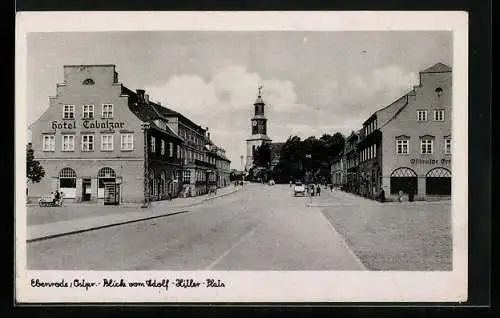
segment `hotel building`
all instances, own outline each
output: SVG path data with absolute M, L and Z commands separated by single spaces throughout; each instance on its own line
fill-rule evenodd
M 65 65 L 64 70 L 64 82 L 56 85 L 56 95 L 49 98 L 49 108 L 30 126 L 35 159 L 39 161 L 45 170 L 45 176 L 39 183 L 31 184 L 28 189 L 29 199 L 34 200 L 58 189 L 63 192 L 67 201 L 82 202 L 86 201 L 106 204 L 137 203 L 164 199 L 170 197 L 199 195 L 207 192 L 207 181 L 211 174 L 215 175 L 217 164 L 209 166 L 206 147 L 210 142 L 204 129 L 179 113 L 151 101 L 143 89 L 131 90 L 118 81 L 115 65 Z

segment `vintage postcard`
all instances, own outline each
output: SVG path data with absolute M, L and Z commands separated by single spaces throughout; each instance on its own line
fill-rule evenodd
M 229 302 L 461 302 L 467 300 L 467 255 L 468 17 L 465 12 L 20 12 L 16 22 L 16 128 L 15 295 L 18 303 Z

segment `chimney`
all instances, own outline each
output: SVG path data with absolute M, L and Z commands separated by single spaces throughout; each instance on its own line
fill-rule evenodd
M 145 90 L 141 89 L 138 89 L 136 90 L 138 99 L 138 103 L 144 103 L 144 100 Z

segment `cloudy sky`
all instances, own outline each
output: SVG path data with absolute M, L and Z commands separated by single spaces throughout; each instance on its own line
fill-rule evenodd
M 304 137 L 339 132 L 347 134 L 354 129 L 359 129 L 361 124 L 370 114 L 392 102 L 418 83 L 418 72 L 439 62 L 452 66 L 452 32 L 411 32 L 407 31 L 365 32 L 269 32 L 210 32 L 169 31 L 161 32 L 32 33 L 28 37 L 27 57 L 28 85 L 28 125 L 36 120 L 48 106 L 48 97 L 55 95 L 56 84 L 63 81 L 63 64 L 115 64 L 121 82 L 131 89 L 147 89 L 151 99 L 182 113 L 200 125 L 209 127 L 213 140 L 225 148 L 234 168 L 240 168 L 240 155 L 245 154 L 245 139 L 250 135 L 250 119 L 259 84 L 263 85 L 263 98 L 267 105 L 268 135 L 274 141 L 284 141 L 290 134 Z

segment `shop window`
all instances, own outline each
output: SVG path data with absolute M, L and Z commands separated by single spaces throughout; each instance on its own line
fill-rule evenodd
M 408 193 L 412 192 L 417 195 L 418 189 L 418 181 L 417 174 L 410 168 L 403 167 L 397 169 L 393 171 L 390 177 L 390 194 L 397 194 L 400 190 L 404 193 Z
M 94 118 L 94 105 L 83 105 L 82 115 L 83 119 L 90 119 Z
M 445 196 L 451 195 L 451 171 L 444 168 L 438 167 L 430 170 L 426 175 L 426 194 L 429 195 L 447 195 Z
M 65 198 L 75 198 L 76 192 L 76 177 L 77 177 L 76 173 L 72 168 L 66 167 L 61 170 L 59 174 L 59 190 L 63 192 Z
M 103 104 L 102 107 L 102 118 L 113 118 L 113 105 L 111 104 Z
M 126 134 L 121 134 L 121 150 L 129 151 L 133 150 L 133 134 L 128 133 Z
M 94 135 L 82 135 L 82 141 L 81 143 L 82 151 L 93 151 L 94 149 Z
M 62 135 L 62 151 L 74 151 L 75 143 L 74 138 L 75 140 L 75 136 L 73 135 Z
M 98 176 L 97 174 L 98 180 L 98 198 L 104 198 L 104 194 L 105 186 L 106 183 L 115 183 L 116 181 L 116 175 L 115 171 L 111 168 L 107 167 L 104 167 L 98 171 Z
M 55 135 L 53 134 L 49 135 L 43 135 L 43 139 L 42 148 L 43 151 L 55 151 Z
M 417 120 L 420 121 L 427 121 L 427 110 L 418 110 L 417 113 Z
M 109 134 L 105 134 L 107 135 L 101 135 L 101 150 L 104 151 L 112 151 L 114 147 L 113 146 L 113 135 Z
M 66 119 L 73 119 L 75 118 L 74 113 L 75 109 L 75 105 L 63 105 L 63 118 Z

